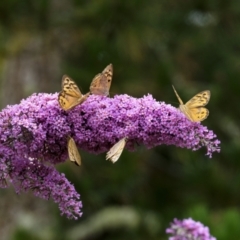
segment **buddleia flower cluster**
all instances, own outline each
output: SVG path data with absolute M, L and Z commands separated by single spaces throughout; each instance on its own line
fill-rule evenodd
M 194 221 L 194 220 L 190 218 L 182 220 L 174 219 L 169 228 L 166 229 L 166 233 L 170 235 L 169 240 L 216 240 L 216 238 L 210 235 L 209 230 L 209 228 L 205 226 L 200 222 Z
M 8 106 L 0 112 L 0 187 L 6 187 L 12 184 L 17 193 L 25 192 L 31 190 L 35 196 L 45 199 L 51 199 L 59 205 L 60 211 L 68 217 L 76 219 L 81 216 L 82 204 L 78 193 L 63 173 L 59 173 L 54 166 L 59 163 L 63 162 L 68 158 L 67 149 L 67 138 L 72 135 L 78 147 L 94 154 L 106 153 L 119 139 L 127 136 L 126 150 L 134 150 L 136 142 L 149 148 L 164 144 L 189 149 L 195 151 L 205 146 L 207 155 L 211 157 L 214 152 L 220 152 L 219 141 L 211 130 L 197 122 L 191 122 L 176 108 L 168 104 L 155 100 L 150 94 L 137 99 L 128 95 L 117 95 L 111 98 L 104 96 L 90 95 L 85 102 L 69 111 L 61 109 L 58 102 L 58 93 L 52 94 L 43 94 L 34 94 L 16 105 Z

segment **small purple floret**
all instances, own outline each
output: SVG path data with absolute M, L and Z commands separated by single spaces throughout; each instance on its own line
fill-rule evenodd
M 210 130 L 200 124 L 189 121 L 178 109 L 162 102 L 158 102 L 149 95 L 138 99 L 125 95 L 118 95 L 112 98 L 92 95 L 82 104 L 67 112 L 61 109 L 57 101 L 58 93 L 53 94 L 34 94 L 19 104 L 7 107 L 0 112 L 0 187 L 7 187 L 7 180 L 13 184 L 17 192 L 32 190 L 35 195 L 45 199 L 51 198 L 59 205 L 61 212 L 71 218 L 78 218 L 82 214 L 80 210 L 82 206 L 79 195 L 63 174 L 58 173 L 53 165 L 64 161 L 68 158 L 67 151 L 67 142 L 68 136 L 72 136 L 79 147 L 85 150 L 96 154 L 108 151 L 113 144 L 123 137 L 128 137 L 126 149 L 133 150 L 135 143 L 142 144 L 150 148 L 161 144 L 170 145 L 196 150 L 204 146 L 207 148 L 207 154 L 210 158 L 213 152 L 219 152 L 220 141 L 216 139 L 216 135 Z
M 210 235 L 209 230 L 209 228 L 205 226 L 200 222 L 195 221 L 190 218 L 188 219 L 180 220 L 176 219 L 171 223 L 169 228 L 166 229 L 166 233 L 170 234 L 169 240 L 216 240 L 216 238 Z

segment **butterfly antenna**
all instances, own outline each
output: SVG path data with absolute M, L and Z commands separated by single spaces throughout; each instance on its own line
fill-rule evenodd
M 176 96 L 177 96 L 178 100 L 180 104 L 180 105 L 184 105 L 184 104 L 178 94 L 173 85 L 172 86 L 174 91 Z

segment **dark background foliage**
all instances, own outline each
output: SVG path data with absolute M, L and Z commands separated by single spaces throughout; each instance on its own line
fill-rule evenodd
M 34 198 L 31 194 L 17 196 L 12 189 L 0 190 L 0 232 L 2 239 L 20 240 L 25 239 L 84 239 L 88 240 L 113 239 L 167 239 L 165 229 L 174 217 L 181 218 L 191 217 L 209 226 L 212 234 L 220 240 L 240 239 L 240 207 L 240 160 L 240 129 L 237 122 L 240 116 L 239 106 L 240 76 L 240 2 L 236 0 L 222 1 L 211 0 L 205 1 L 168 0 L 156 1 L 118 0 L 114 1 L 106 0 L 91 1 L 77 0 L 73 1 L 61 0 L 9 0 L 0 2 L 0 39 L 1 107 L 15 103 L 35 92 L 56 92 L 60 90 L 61 76 L 67 73 L 77 82 L 83 92 L 87 92 L 92 78 L 108 64 L 113 62 L 114 74 L 111 90 L 111 96 L 124 93 L 137 97 L 150 93 L 158 100 L 178 106 L 177 100 L 172 89 L 173 84 L 185 102 L 195 94 L 206 89 L 211 90 L 212 96 L 209 104 L 210 116 L 203 123 L 215 132 L 222 143 L 220 154 L 214 154 L 211 160 L 205 156 L 205 149 L 195 152 L 170 146 L 160 146 L 150 149 L 138 145 L 135 152 L 125 151 L 119 161 L 115 164 L 105 161 L 105 155 L 94 156 L 82 151 L 83 165 L 79 169 L 68 161 L 58 166 L 59 171 L 64 172 L 80 193 L 83 204 L 83 217 L 77 221 L 72 221 L 60 216 L 57 206 L 49 201 Z

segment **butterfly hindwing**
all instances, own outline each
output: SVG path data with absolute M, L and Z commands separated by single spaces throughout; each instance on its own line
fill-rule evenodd
M 197 108 L 191 108 L 191 111 L 189 113 L 190 116 L 192 121 L 196 122 L 205 120 L 208 116 L 209 114 L 209 110 L 207 108 L 203 107 L 199 107 Z
M 93 94 L 97 95 L 108 96 L 109 95 L 109 91 L 111 84 L 112 80 L 113 70 L 112 64 L 109 64 L 103 71 L 102 73 L 98 74 L 94 77 L 90 86 L 90 92 Z
M 100 95 L 107 96 L 109 95 L 109 91 L 107 85 L 107 80 L 105 76 L 101 73 L 97 75 L 96 75 L 92 81 L 92 82 L 90 86 L 90 92 L 95 95 Z
M 71 95 L 67 95 L 63 92 L 60 92 L 58 98 L 59 103 L 63 110 L 64 108 L 65 112 L 66 110 L 70 110 L 71 109 L 79 104 L 79 99 L 75 97 L 69 96 Z

